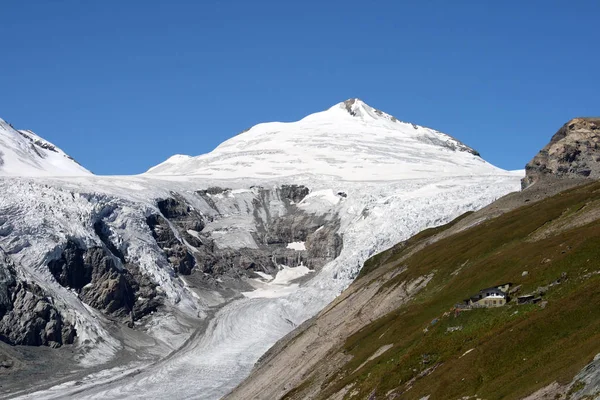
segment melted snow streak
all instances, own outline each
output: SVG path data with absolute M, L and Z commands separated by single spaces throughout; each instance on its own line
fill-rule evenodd
M 130 366 L 108 371 L 98 376 L 90 376 L 77 386 L 72 382 L 23 397 L 39 399 L 78 398 L 163 398 L 167 392 L 170 398 L 218 399 L 228 392 L 247 376 L 255 362 L 271 345 L 298 325 L 318 312 L 348 286 L 366 259 L 425 228 L 445 223 L 465 212 L 483 207 L 506 193 L 520 189 L 519 177 L 508 173 L 495 175 L 381 182 L 348 182 L 303 176 L 280 181 L 209 181 L 183 177 L 176 181 L 140 177 L 120 178 L 89 178 L 44 180 L 43 184 L 34 180 L 4 180 L 2 188 L 10 191 L 11 201 L 1 200 L 0 207 L 17 207 L 12 211 L 22 219 L 19 225 L 35 226 L 40 230 L 40 221 L 26 221 L 29 217 L 48 218 L 47 207 L 88 218 L 98 200 L 107 198 L 120 205 L 114 226 L 119 226 L 133 249 L 141 247 L 134 255 L 142 267 L 160 281 L 175 307 L 184 310 L 207 310 L 206 301 L 190 295 L 177 279 L 161 275 L 161 260 L 156 249 L 141 245 L 151 241 L 136 226 L 135 220 L 152 206 L 152 199 L 174 192 L 185 193 L 202 187 L 219 186 L 232 188 L 232 198 L 246 195 L 248 191 L 243 189 L 259 182 L 264 186 L 301 182 L 312 189 L 312 194 L 298 205 L 314 213 L 333 212 L 340 216 L 344 245 L 340 256 L 317 273 L 304 276 L 308 281 L 302 284 L 286 281 L 283 285 L 265 284 L 257 289 L 257 293 L 231 302 L 221 309 L 211 320 L 206 331 L 198 330 L 170 355 L 152 364 Z M 40 237 L 14 254 L 32 261 L 46 250 L 35 246 L 48 246 Z M 80 235 L 90 235 L 81 224 L 70 217 L 62 222 L 65 236 L 80 229 Z M 44 195 L 26 202 L 27 194 L 41 187 Z M 36 207 L 47 211 L 43 213 L 28 213 L 19 207 Z M 339 192 L 345 193 L 333 205 L 331 195 Z M 93 319 L 83 315 L 83 319 L 94 327 Z M 117 351 L 119 343 L 115 343 L 108 353 Z M 60 213 L 54 212 L 52 218 L 62 218 Z M 74 193 L 76 200 L 67 200 Z M 33 233 L 24 232 L 26 238 Z M 157 335 L 165 335 L 160 329 Z

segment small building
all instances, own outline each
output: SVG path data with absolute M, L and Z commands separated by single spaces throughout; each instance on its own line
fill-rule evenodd
M 509 301 L 508 292 L 513 283 L 506 283 L 499 285 L 483 289 L 479 291 L 479 293 L 465 300 L 465 305 L 470 308 L 476 308 L 483 307 L 487 308 L 492 307 L 497 307 L 504 306 Z

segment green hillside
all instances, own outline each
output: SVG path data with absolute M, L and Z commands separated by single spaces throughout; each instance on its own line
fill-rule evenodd
M 600 352 L 600 212 L 600 182 L 569 190 L 542 201 L 515 210 L 415 251 L 420 242 L 452 225 L 423 232 L 409 241 L 377 256 L 367 262 L 359 280 L 377 279 L 381 270 L 405 270 L 383 284 L 382 288 L 401 284 L 429 275 L 433 276 L 428 285 L 410 302 L 365 327 L 346 341 L 343 351 L 353 356 L 351 361 L 325 379 L 318 397 L 325 399 L 347 387 L 345 398 L 372 398 L 420 399 L 429 395 L 431 399 L 453 399 L 471 396 L 487 399 L 519 399 L 555 381 L 565 385 Z M 532 293 L 541 294 L 543 302 L 518 306 L 514 300 L 504 307 L 454 312 L 453 306 L 481 289 L 509 281 L 521 288 L 513 297 Z M 392 345 L 380 356 L 368 361 L 378 350 Z

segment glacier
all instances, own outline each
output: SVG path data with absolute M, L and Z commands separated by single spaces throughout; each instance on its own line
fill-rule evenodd
M 444 133 L 400 121 L 354 98 L 296 122 L 261 124 L 225 142 L 211 153 L 197 157 L 176 156 L 138 176 L 64 176 L 0 177 L 0 245 L 20 267 L 21 278 L 35 281 L 50 294 L 78 328 L 77 355 L 72 374 L 40 382 L 9 394 L 16 398 L 30 399 L 87 398 L 163 398 L 167 392 L 171 398 L 217 399 L 223 396 L 248 375 L 253 365 L 275 342 L 322 309 L 353 281 L 365 260 L 424 229 L 442 224 L 468 211 L 477 210 L 509 192 L 520 190 L 521 172 L 504 171 L 484 161 L 475 151 Z M 337 232 L 344 240 L 338 257 L 312 270 L 303 265 L 283 265 L 274 273 L 261 272 L 243 279 L 244 286 L 230 297 L 216 290 L 196 287 L 190 277 L 176 274 L 143 220 L 159 211 L 156 200 L 178 196 L 207 219 L 203 232 L 214 240 L 217 247 L 233 251 L 260 247 L 256 224 L 266 216 L 284 215 L 286 207 L 276 193 L 282 185 L 302 185 L 311 191 L 299 201 L 290 203 L 296 209 L 325 221 L 336 221 Z M 47 261 L 57 256 L 68 237 L 89 244 L 102 244 L 92 226 L 99 217 L 107 221 L 111 239 L 127 257 L 127 262 L 134 263 L 159 286 L 166 304 L 133 330 L 122 326 L 113 330 L 105 315 L 83 303 L 73 292 L 57 283 L 46 267 Z M 302 254 L 304 243 L 291 240 L 281 246 Z M 216 187 L 228 189 L 199 197 L 197 192 Z M 262 207 L 256 206 L 265 189 L 270 195 Z

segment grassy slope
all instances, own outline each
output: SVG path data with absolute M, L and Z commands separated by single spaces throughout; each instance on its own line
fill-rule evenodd
M 353 355 L 353 359 L 336 374 L 329 377 L 322 387 L 321 397 L 325 399 L 351 383 L 356 398 L 366 398 L 375 393 L 376 398 L 386 398 L 386 394 L 397 393 L 399 398 L 417 399 L 429 394 L 434 399 L 448 399 L 475 395 L 487 399 L 514 399 L 523 397 L 552 382 L 566 383 L 600 351 L 600 274 L 593 273 L 600 270 L 600 223 L 594 222 L 536 242 L 527 241 L 528 236 L 551 223 L 565 221 L 597 210 L 600 197 L 600 182 L 567 191 L 538 203 L 518 209 L 425 247 L 400 263 L 396 262 L 411 249 L 410 245 L 401 246 L 379 255 L 367 263 L 361 279 L 365 279 L 381 265 L 390 268 L 408 267 L 405 271 L 383 285 L 394 285 L 434 272 L 434 279 L 413 301 L 365 327 L 346 341 L 344 351 Z M 560 284 L 549 287 L 544 297 L 549 302 L 544 309 L 537 305 L 519 306 L 512 304 L 502 308 L 467 311 L 456 316 L 448 312 L 454 304 L 483 288 L 510 281 L 522 286 L 520 294 L 529 293 L 560 278 L 564 272 L 568 276 Z M 393 343 L 391 350 L 355 370 L 381 347 Z M 425 232 L 412 239 L 413 243 L 432 235 Z M 463 327 L 460 331 L 449 333 L 447 327 Z

